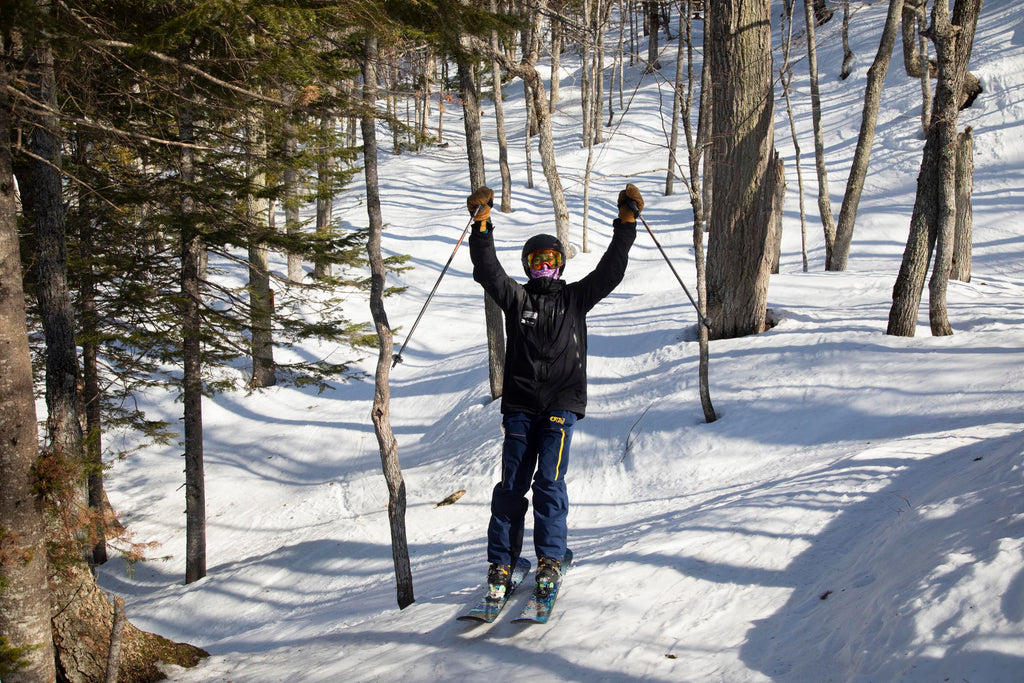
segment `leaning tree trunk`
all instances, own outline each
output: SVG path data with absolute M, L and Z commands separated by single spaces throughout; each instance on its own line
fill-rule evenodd
M 869 69 L 860 131 L 836 229 L 836 236 L 831 256 L 825 267 L 831 271 L 844 271 L 847 267 L 858 207 L 867 173 L 877 120 L 879 103 L 899 27 L 903 0 L 890 0 L 889 9 L 881 40 L 874 62 Z
M 5 533 L 0 536 L 0 607 L 0 631 L 8 646 L 21 652 L 21 669 L 3 676 L 10 683 L 32 683 L 55 680 L 54 653 L 52 643 L 47 575 L 48 568 L 47 553 L 38 551 L 46 546 L 46 528 L 35 476 L 39 460 L 31 359 L 26 326 L 26 316 L 16 219 L 17 208 L 10 135 L 12 128 L 10 117 L 11 107 L 7 89 L 10 78 L 8 67 L 0 64 L 0 444 L 0 527 Z M 14 663 L 0 659 L 5 668 Z
M 367 246 L 371 270 L 370 307 L 379 342 L 379 353 L 375 377 L 375 391 L 371 415 L 377 437 L 383 471 L 389 493 L 388 514 L 391 534 L 393 562 L 396 578 L 398 607 L 403 609 L 414 602 L 413 583 L 405 524 L 406 500 L 406 488 L 397 454 L 397 444 L 390 422 L 390 402 L 389 373 L 392 360 L 393 336 L 383 303 L 386 273 L 381 250 L 383 222 L 380 206 L 379 185 L 377 171 L 377 142 L 373 112 L 375 107 L 377 86 L 376 68 L 377 38 L 371 37 L 365 40 L 362 64 L 364 85 L 363 98 L 366 113 L 361 121 L 369 224 L 370 231 Z
M 712 338 L 729 338 L 762 332 L 766 328 L 767 294 L 773 232 L 781 206 L 776 205 L 779 157 L 773 145 L 773 81 L 771 48 L 770 9 L 768 0 L 723 0 L 708 6 L 706 52 L 714 85 L 711 98 L 713 113 L 710 140 L 712 155 L 711 177 L 715 195 L 710 215 L 710 235 L 708 255 L 708 310 Z

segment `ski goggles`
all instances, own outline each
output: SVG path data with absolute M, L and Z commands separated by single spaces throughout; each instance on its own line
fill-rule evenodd
M 531 269 L 537 269 L 546 264 L 553 269 L 557 269 L 563 265 L 563 256 L 559 251 L 551 249 L 532 251 L 527 257 L 527 261 Z

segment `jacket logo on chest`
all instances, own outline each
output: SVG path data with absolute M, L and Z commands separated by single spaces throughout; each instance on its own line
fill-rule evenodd
M 534 327 L 537 325 L 538 317 L 538 312 L 533 310 L 523 310 L 520 320 L 520 324 L 529 327 Z

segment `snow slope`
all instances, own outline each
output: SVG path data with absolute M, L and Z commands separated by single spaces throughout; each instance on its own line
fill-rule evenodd
M 181 447 L 152 448 L 113 466 L 107 490 L 124 523 L 142 540 L 162 543 L 132 574 L 117 560 L 100 569 L 101 584 L 127 598 L 130 619 L 142 628 L 199 645 L 214 655 L 194 670 L 170 669 L 174 681 L 434 681 L 484 675 L 498 680 L 677 681 L 1024 681 L 1024 282 L 1024 9 L 1012 0 L 987 0 L 971 63 L 986 92 L 960 119 L 976 133 L 974 278 L 948 287 L 953 337 L 930 337 L 925 304 L 915 339 L 883 334 L 906 236 L 923 142 L 918 131 L 919 84 L 903 74 L 899 47 L 890 70 L 848 272 L 823 274 L 824 254 L 814 198 L 810 111 L 805 63 L 798 63 L 795 100 L 807 191 L 810 273 L 802 272 L 793 149 L 780 97 L 776 144 L 786 159 L 788 186 L 781 274 L 772 277 L 768 301 L 781 324 L 758 336 L 711 344 L 711 392 L 720 420 L 704 424 L 698 396 L 694 314 L 649 236 L 639 234 L 624 283 L 590 314 L 590 400 L 587 418 L 577 426 L 569 472 L 571 544 L 578 558 L 549 625 L 469 626 L 453 619 L 475 596 L 486 571 L 484 537 L 501 444 L 499 407 L 488 399 L 481 289 L 471 281 L 468 250 L 461 249 L 392 378 L 392 416 L 409 495 L 407 519 L 417 602 L 397 610 L 386 513 L 387 495 L 370 420 L 371 382 L 354 382 L 323 394 L 285 388 L 218 396 L 205 402 L 209 576 L 185 586 Z M 574 281 L 593 267 L 609 239 L 615 196 L 627 181 L 639 185 L 647 201 L 645 216 L 683 276 L 693 285 L 692 231 L 686 193 L 662 197 L 667 156 L 662 112 L 669 111 L 674 41 L 665 49 L 661 79 L 627 68 L 628 110 L 596 152 L 587 252 L 570 261 L 565 277 Z M 465 226 L 468 178 L 462 141 L 452 132 L 449 147 L 381 159 L 387 253 L 412 253 L 406 293 L 386 304 L 400 344 Z M 852 17 L 857 69 L 847 82 L 839 82 L 838 16 L 818 34 L 832 199 L 837 212 L 859 126 L 860 101 L 886 7 L 875 2 Z M 522 91 L 516 82 L 506 92 L 516 210 L 495 216 L 499 255 L 510 273 L 518 273 L 518 249 L 529 235 L 554 229 L 536 152 L 535 189 L 525 188 Z M 579 247 L 586 152 L 578 143 L 579 82 L 570 62 L 562 74 L 562 100 L 555 118 L 559 165 Z M 356 185 L 340 199 L 336 211 L 350 225 L 365 224 L 362 190 Z M 170 396 L 139 397 L 156 414 L 175 422 L 181 410 Z M 489 148 L 488 178 L 498 187 L 497 150 Z M 467 492 L 454 506 L 433 505 L 459 488 Z M 445 131 L 461 130 L 458 112 L 448 110 Z M 310 347 L 312 356 L 346 353 L 344 349 Z

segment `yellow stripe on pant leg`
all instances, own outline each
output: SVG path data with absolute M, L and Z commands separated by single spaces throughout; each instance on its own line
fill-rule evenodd
M 557 464 L 556 465 L 556 473 L 554 481 L 558 480 L 561 461 L 564 448 L 566 433 L 563 427 L 561 430 L 561 438 Z

